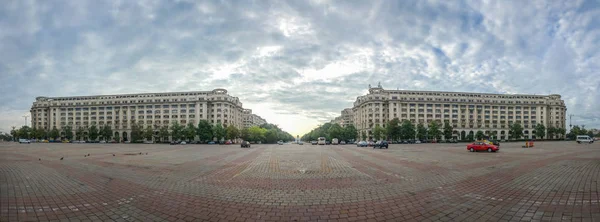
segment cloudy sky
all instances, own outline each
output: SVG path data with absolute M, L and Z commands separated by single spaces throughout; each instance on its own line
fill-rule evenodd
M 562 94 L 575 124 L 585 124 L 587 128 L 600 128 L 600 8 L 598 1 L 444 1 L 331 0 L 293 1 L 133 1 L 45 1 L 9 0 L 0 5 L 0 128 L 0 132 L 24 124 L 24 118 L 36 96 L 57 96 L 207 90 L 226 87 L 231 95 L 239 97 L 246 107 L 293 134 L 301 134 L 337 116 L 343 108 L 350 107 L 357 96 L 365 94 L 369 84 L 381 83 L 387 89 L 437 90 L 500 93 Z

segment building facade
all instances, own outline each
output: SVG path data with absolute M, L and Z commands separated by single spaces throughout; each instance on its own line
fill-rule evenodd
M 376 87 L 370 87 L 367 95 L 357 97 L 352 109 L 354 122 L 361 135 L 365 133 L 370 137 L 373 127 L 377 124 L 384 127 L 389 120 L 397 118 L 401 121 L 408 120 L 415 124 L 421 123 L 427 126 L 432 121 L 437 121 L 441 124 L 448 122 L 454 127 L 453 137 L 459 139 L 465 138 L 465 136 L 482 130 L 486 135 L 492 135 L 499 139 L 508 139 L 509 129 L 513 123 L 520 123 L 523 128 L 524 138 L 535 138 L 535 127 L 538 123 L 548 127 L 565 128 L 567 107 L 559 94 L 547 95 L 494 94 L 482 93 L 428 91 L 385 90 L 380 85 Z
M 254 126 L 259 126 L 267 123 L 267 121 L 261 117 L 255 114 L 253 114 L 251 109 L 244 109 L 243 111 L 244 127 L 247 128 Z
M 343 127 L 347 125 L 351 125 L 354 124 L 353 112 L 351 108 L 347 108 L 341 111 L 341 115 L 335 118 L 330 122 L 333 124 L 338 124 Z
M 241 129 L 244 125 L 242 104 L 237 97 L 229 96 L 226 89 L 215 89 L 210 91 L 151 93 L 112 95 L 105 95 L 62 97 L 37 97 L 31 108 L 31 123 L 33 128 L 42 128 L 48 130 L 55 128 L 60 129 L 71 126 L 74 134 L 79 127 L 86 129 L 91 126 L 103 127 L 107 125 L 111 127 L 115 137 L 119 137 L 126 141 L 130 138 L 132 125 L 136 123 L 145 129 L 149 127 L 157 129 L 163 126 L 170 126 L 174 122 L 184 125 L 191 123 L 197 126 L 200 120 L 206 120 L 212 124 L 220 123 L 225 127 L 232 125 Z M 65 132 L 61 132 L 62 137 Z

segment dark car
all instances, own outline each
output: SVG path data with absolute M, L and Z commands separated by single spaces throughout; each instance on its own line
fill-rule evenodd
M 490 140 L 488 141 L 492 142 L 492 144 L 499 147 L 500 146 L 500 142 L 497 140 Z
M 374 144 L 373 149 L 377 148 L 382 149 L 385 147 L 385 149 L 388 149 L 388 141 L 382 140 L 383 141 L 379 141 Z
M 176 145 L 180 143 L 177 141 L 172 141 L 171 140 L 170 145 Z
M 250 148 L 251 145 L 250 144 L 248 141 L 243 141 L 241 144 L 241 148 Z

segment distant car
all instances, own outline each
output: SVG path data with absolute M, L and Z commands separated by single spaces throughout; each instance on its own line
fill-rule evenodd
M 250 144 L 248 141 L 243 141 L 241 144 L 241 148 L 250 148 L 251 145 Z
M 446 140 L 446 143 L 457 143 L 459 142 L 455 139 L 449 139 L 451 140 Z
M 325 141 L 325 145 L 330 145 L 332 143 L 329 141 Z
M 373 149 L 377 148 L 382 149 L 385 147 L 385 149 L 388 149 L 389 143 L 388 145 L 388 141 L 383 140 L 381 141 L 376 142 L 373 146 Z
M 484 151 L 492 152 L 496 152 L 500 150 L 499 149 L 498 146 L 481 142 L 474 142 L 476 143 L 468 144 L 467 146 L 467 150 L 471 152 Z
M 368 141 L 368 146 L 374 146 L 375 144 L 376 143 L 372 141 Z
M 340 144 L 341 145 L 346 145 L 346 142 L 345 141 L 341 141 Z
M 318 145 L 318 142 L 316 141 L 311 141 L 311 145 Z
M 500 142 L 497 140 L 489 140 L 492 144 L 493 145 L 500 147 L 498 146 L 500 146 Z
M 228 141 L 225 142 L 226 145 L 228 145 L 232 144 L 232 142 L 228 140 Z
M 281 141 L 281 140 L 276 143 L 279 145 L 283 145 L 284 144 L 283 141 Z
M 415 144 L 419 144 L 423 143 L 419 140 L 414 141 Z
M 106 143 L 106 141 L 102 140 L 103 141 L 99 141 L 99 143 Z
M 215 142 L 214 141 L 210 141 L 210 142 L 207 143 L 209 144 L 215 144 Z
M 188 144 L 184 141 L 181 141 L 180 143 L 181 145 L 185 145 Z
M 361 141 L 356 144 L 358 148 L 359 147 L 367 147 L 368 145 L 369 144 L 365 141 Z
M 297 145 L 298 144 L 299 145 L 303 145 L 303 142 L 302 141 L 298 141 Z
M 172 141 L 171 140 L 170 145 L 176 145 L 180 143 L 177 141 Z
M 30 144 L 30 141 L 26 139 L 19 139 L 19 143 L 21 144 L 26 143 L 26 144 Z

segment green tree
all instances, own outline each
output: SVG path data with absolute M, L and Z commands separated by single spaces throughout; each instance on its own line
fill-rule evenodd
M 329 128 L 327 133 L 331 139 L 336 138 L 340 139 L 343 133 L 343 130 L 341 126 L 339 124 L 335 123 L 336 124 L 332 124 Z
M 475 137 L 474 136 L 473 130 L 472 132 L 471 130 L 467 136 L 467 140 L 469 141 L 473 141 Z
M 52 140 L 56 140 L 60 135 L 60 133 L 56 127 L 52 127 L 54 128 L 49 132 L 49 136 Z M 93 127 L 95 127 L 94 125 Z M 91 135 L 91 132 L 90 133 Z
M 385 128 L 382 127 L 378 124 L 376 124 L 373 130 L 373 139 L 376 140 L 381 140 L 386 135 Z
M 358 136 L 358 132 L 354 125 L 350 124 L 349 124 L 344 127 L 344 134 L 346 138 L 344 139 L 349 140 L 356 140 Z
M 197 130 L 193 123 L 188 123 L 186 129 L 185 127 L 184 134 L 185 138 L 189 141 L 193 141 L 195 138 Z
M 171 126 L 171 139 L 174 141 L 180 140 L 182 138 L 184 126 L 181 126 L 178 122 L 174 121 Z
M 104 141 L 105 140 L 109 140 L 113 137 L 113 133 L 112 128 L 107 125 L 105 125 L 101 128 L 100 133 L 100 134 Z M 120 141 L 118 137 L 114 140 Z
M 522 126 L 518 123 L 514 123 L 514 124 L 510 126 L 511 136 L 512 138 L 516 140 L 520 139 L 523 135 L 523 130 Z
M 226 131 L 220 123 L 218 123 L 212 127 L 213 137 L 214 137 L 218 140 L 216 141 L 222 141 L 225 137 L 226 135 Z
M 276 130 L 272 129 L 268 129 L 264 135 L 265 138 L 263 142 L 268 143 L 275 143 L 279 140 Z
M 395 141 L 399 139 L 401 132 L 400 122 L 398 118 L 392 118 L 394 119 L 390 120 L 386 126 L 386 129 L 387 137 L 392 140 Z
M 77 127 L 76 131 L 75 135 L 76 133 L 76 138 L 74 139 L 79 140 L 83 140 L 83 136 L 85 131 L 80 125 L 79 127 Z
M 479 130 L 478 130 L 475 135 L 476 139 L 479 140 L 483 139 L 484 137 L 485 136 L 483 131 Z
M 94 141 L 96 141 L 99 135 L 99 132 L 97 126 L 94 124 L 92 124 L 88 130 L 88 132 L 89 140 Z M 51 138 L 52 136 L 52 130 L 51 132 Z
M 12 128 L 10 132 L 11 137 L 12 135 L 13 141 L 17 139 L 18 137 L 18 131 L 17 131 L 15 126 L 10 127 Z
M 536 130 L 535 134 L 536 138 L 540 139 L 544 139 L 544 138 L 546 135 L 546 129 L 544 125 L 538 123 L 535 127 L 535 132 Z
M 362 131 L 361 136 L 361 137 L 364 142 L 367 138 L 367 134 L 366 131 Z
M 152 141 L 154 136 L 154 131 L 152 127 L 153 126 L 147 126 L 147 128 L 143 131 L 142 135 L 142 139 L 143 138 L 148 141 Z
M 438 122 L 436 121 L 431 121 L 429 124 L 428 132 L 431 138 L 433 138 L 437 140 L 439 140 L 441 137 L 442 132 L 440 131 Z
M 230 140 L 234 140 L 238 138 L 240 133 L 238 129 L 234 126 L 233 125 L 229 125 L 226 129 L 226 137 Z
M 196 132 L 198 136 L 200 141 L 205 142 L 214 140 L 213 139 L 213 132 L 212 127 L 208 121 L 204 120 L 200 120 L 196 129 L 197 130 Z
M 19 138 L 23 138 L 30 139 L 33 133 L 33 129 L 28 126 L 23 126 L 17 130 L 17 137 Z
M 133 143 L 138 142 L 143 139 L 144 135 L 143 130 L 141 125 L 133 123 L 131 127 L 132 128 L 130 136 L 131 137 L 130 141 L 135 142 Z
M 443 129 L 443 133 L 446 140 L 449 140 L 453 138 L 453 126 L 448 122 L 450 121 L 445 121 Z
M 265 139 L 265 135 L 267 130 L 257 126 L 253 126 L 249 128 L 248 127 L 249 140 L 252 141 L 264 141 Z
M 162 126 L 159 128 L 158 137 L 160 142 L 165 141 L 163 140 L 168 140 L 169 134 L 168 126 Z
M 245 141 L 250 141 L 250 137 L 249 130 L 248 128 L 245 128 L 241 130 L 240 134 L 240 138 L 241 138 Z
M 427 131 L 427 129 L 422 123 L 418 123 L 420 124 L 417 124 L 416 132 L 416 136 L 419 140 L 423 140 L 426 139 L 428 129 Z
M 401 131 L 402 139 L 414 139 L 415 137 L 415 133 L 416 133 L 414 124 L 411 121 L 407 120 L 403 120 L 402 123 L 401 127 Z
M 557 128 L 556 127 L 555 132 L 560 139 L 564 139 L 566 134 L 566 129 L 564 128 Z
M 65 138 L 68 140 L 72 140 L 73 136 L 73 130 L 71 126 L 67 126 L 63 128 L 63 131 L 65 135 Z
M 554 138 L 556 134 L 556 128 L 552 126 L 549 126 L 547 129 L 547 138 L 550 139 L 554 139 Z

